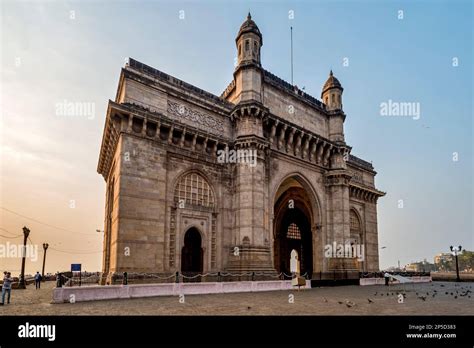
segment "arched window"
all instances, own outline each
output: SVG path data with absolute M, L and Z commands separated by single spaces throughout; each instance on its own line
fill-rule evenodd
M 361 223 L 359 218 L 355 211 L 351 209 L 350 212 L 350 233 L 351 243 L 356 244 L 361 244 L 362 242 L 362 234 Z
M 177 185 L 176 185 L 174 197 L 175 201 L 179 204 L 184 203 L 185 207 L 188 205 L 210 207 L 214 207 L 215 201 L 214 194 L 210 186 L 206 180 L 200 174 L 192 172 L 182 176 Z
M 301 240 L 301 233 L 298 227 L 295 223 L 291 223 L 288 227 L 286 238 L 291 239 Z
M 250 47 L 250 40 L 246 40 L 245 43 L 245 51 L 249 51 Z

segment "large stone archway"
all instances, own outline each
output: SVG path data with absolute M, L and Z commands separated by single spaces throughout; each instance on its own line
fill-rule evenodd
M 319 207 L 315 196 L 309 184 L 300 176 L 295 174 L 283 180 L 276 191 L 274 199 L 273 222 L 273 250 L 274 266 L 277 271 L 290 274 L 290 255 L 292 250 L 297 250 L 299 257 L 301 274 L 306 274 L 311 278 L 313 272 L 320 271 L 320 262 L 318 254 L 320 247 L 318 242 L 320 237 L 317 234 L 318 226 L 320 226 L 319 217 Z

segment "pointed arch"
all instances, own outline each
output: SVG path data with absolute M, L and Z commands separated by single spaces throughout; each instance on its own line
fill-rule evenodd
M 364 243 L 363 236 L 362 220 L 359 214 L 356 209 L 352 208 L 350 210 L 350 232 L 351 244 L 362 244 Z

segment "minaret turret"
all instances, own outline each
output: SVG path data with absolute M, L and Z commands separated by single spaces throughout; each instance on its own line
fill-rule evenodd
M 332 70 L 331 70 L 328 78 L 323 87 L 321 95 L 322 100 L 326 106 L 328 110 L 342 110 L 342 97 L 343 89 L 341 84 L 337 78 L 333 74 Z
M 260 54 L 261 46 L 263 45 L 263 41 L 262 36 L 258 27 L 252 19 L 251 14 L 249 13 L 246 20 L 241 26 L 236 39 L 236 44 L 238 53 L 237 60 L 237 68 L 243 65 L 252 64 L 256 64 L 259 68 L 261 65 Z

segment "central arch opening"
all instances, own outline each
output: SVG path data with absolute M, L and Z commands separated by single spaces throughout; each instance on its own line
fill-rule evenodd
M 202 240 L 200 232 L 194 227 L 191 227 L 185 234 L 184 241 L 184 245 L 182 249 L 181 258 L 181 270 L 183 275 L 189 277 L 194 276 L 198 274 L 202 274 L 203 268 L 203 257 Z M 196 277 L 193 281 L 199 281 L 201 277 Z
M 300 274 L 304 276 L 305 272 L 311 280 L 313 269 L 313 239 L 311 227 L 313 219 L 311 211 L 312 204 L 307 190 L 295 178 L 289 178 L 282 183 L 276 195 L 276 200 L 274 206 L 274 266 L 277 271 L 290 275 L 291 271 L 290 263 L 292 249 L 297 252 L 300 263 Z

